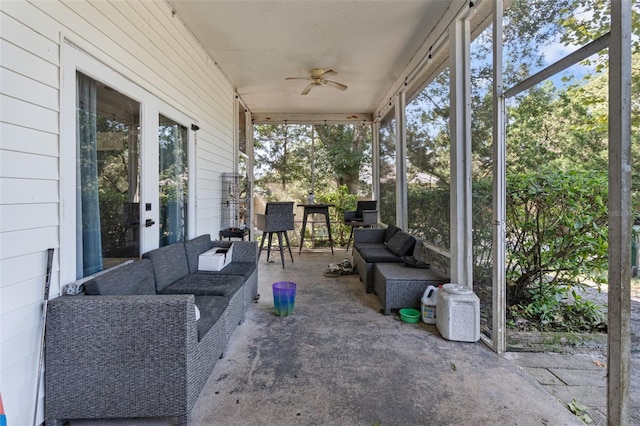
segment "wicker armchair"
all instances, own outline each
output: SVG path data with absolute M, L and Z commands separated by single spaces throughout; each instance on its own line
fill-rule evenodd
M 265 214 L 257 214 L 257 229 L 263 231 L 263 235 L 259 251 L 258 258 L 259 258 L 263 248 L 265 240 L 265 234 L 268 234 L 267 258 L 267 262 L 269 261 L 273 234 L 277 234 L 283 269 L 285 266 L 282 239 L 283 235 L 293 263 L 293 258 L 288 237 L 287 231 L 294 230 L 294 215 L 293 210 L 294 206 L 294 202 L 268 202 L 265 209 Z
M 377 201 L 374 200 L 370 201 L 358 201 L 356 211 L 344 211 L 344 224 L 351 227 L 350 234 L 346 250 L 348 251 L 353 237 L 353 229 L 357 227 L 368 227 L 377 224 L 378 218 Z

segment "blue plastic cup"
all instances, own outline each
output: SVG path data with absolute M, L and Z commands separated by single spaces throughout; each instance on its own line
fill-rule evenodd
M 296 287 L 296 283 L 292 282 L 277 282 L 272 284 L 274 303 L 274 311 L 275 315 L 285 317 L 293 314 L 294 310 Z

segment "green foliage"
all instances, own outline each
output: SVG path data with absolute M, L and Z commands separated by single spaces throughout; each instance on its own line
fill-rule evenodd
M 492 277 L 493 227 L 492 225 L 493 213 L 492 207 L 493 191 L 491 178 L 479 178 L 472 181 L 472 221 L 473 227 L 472 232 L 473 276 L 475 282 L 491 281 Z
M 544 168 L 538 173 L 509 175 L 507 185 L 507 246 L 508 256 L 506 268 L 507 280 L 507 296 L 510 305 L 516 307 L 514 311 L 539 318 L 542 324 L 552 322 L 554 299 L 557 303 L 573 286 L 580 286 L 587 278 L 601 283 L 602 271 L 607 269 L 607 178 L 604 173 L 577 171 L 564 172 L 557 169 Z
M 351 125 L 315 125 L 315 130 L 322 144 L 322 155 L 324 155 L 331 167 L 329 171 L 333 176 L 338 186 L 345 184 L 351 193 L 357 194 L 363 165 L 371 161 L 371 135 L 369 126 Z
M 334 191 L 341 185 L 346 185 L 351 193 L 366 197 L 370 195 L 370 185 L 366 185 L 368 169 L 364 167 L 370 161 L 371 149 L 371 141 L 370 128 L 359 125 L 340 125 L 322 126 L 270 124 L 254 126 L 256 194 L 270 201 L 292 199 L 303 202 L 312 186 L 312 179 L 316 196 Z
M 124 224 L 127 219 L 140 220 L 137 218 L 127 218 L 128 214 L 124 211 L 124 207 L 127 203 L 128 199 L 128 195 L 110 187 L 101 187 L 99 196 L 100 208 L 100 216 L 102 237 L 103 251 L 105 257 L 126 257 L 130 255 L 127 251 L 128 231 Z
M 586 424 L 593 424 L 594 422 L 590 415 L 587 413 L 588 407 L 580 403 L 574 398 L 571 402 L 566 404 L 569 410 L 574 414 L 581 420 Z
M 583 332 L 606 331 L 607 327 L 607 320 L 602 306 L 581 297 L 572 286 L 544 283 L 538 287 L 529 289 L 530 299 L 529 303 L 523 303 L 511 306 L 509 311 L 512 327 L 517 327 L 526 330 L 533 329 L 541 331 L 560 331 Z
M 341 185 L 334 191 L 325 192 L 317 196 L 316 202 L 334 205 L 334 207 L 329 210 L 330 214 L 330 218 L 332 222 L 332 237 L 336 245 L 346 245 L 351 228 L 343 224 L 345 211 L 352 211 L 356 209 L 358 196 L 350 193 L 347 185 Z
M 408 215 L 409 221 L 408 232 L 437 245 L 445 248 L 449 247 L 450 241 L 450 191 L 448 186 L 437 186 L 432 188 L 421 184 L 408 184 Z
M 309 158 L 310 130 L 309 126 L 267 124 L 254 126 L 254 145 L 256 172 L 256 185 L 269 188 L 269 184 L 277 184 L 283 191 L 292 182 L 298 182 L 303 181 L 310 182 Z

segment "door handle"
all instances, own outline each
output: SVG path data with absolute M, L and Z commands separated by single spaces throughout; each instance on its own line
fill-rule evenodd
M 146 219 L 145 223 L 145 227 L 150 227 L 154 225 L 156 223 L 151 219 Z

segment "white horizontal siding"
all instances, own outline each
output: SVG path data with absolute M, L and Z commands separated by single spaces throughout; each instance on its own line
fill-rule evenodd
M 13 364 L 7 366 L 6 371 L 3 371 L 2 390 L 2 397 L 7 419 L 7 425 L 27 426 L 32 424 L 35 396 L 36 373 L 38 362 L 38 352 L 41 329 L 37 328 L 32 330 L 28 335 L 33 337 L 32 352 L 26 357 Z M 39 402 L 40 412 L 42 413 L 43 406 L 43 398 L 41 397 Z M 39 419 L 43 420 L 41 413 Z M 44 395 L 41 391 L 39 395 Z
M 58 135 L 54 133 L 45 132 L 0 122 L 0 149 L 49 156 L 58 156 L 59 150 L 58 139 Z
M 39 50 L 38 56 L 45 58 L 49 55 L 46 42 L 33 40 L 33 38 L 40 36 L 44 37 L 53 43 L 51 56 L 58 59 L 59 55 L 57 46 L 60 38 L 59 30 L 59 26 L 52 25 L 51 17 L 37 9 L 32 5 L 25 1 L 2 1 L 2 13 L 20 25 L 24 26 L 28 30 L 22 31 L 13 27 L 4 27 L 5 21 L 2 21 L 3 25 L 3 36 L 11 40 L 15 40 L 17 45 L 22 45 L 33 50 Z M 24 43 L 18 42 L 25 39 Z
M 0 204 L 46 203 L 58 202 L 59 198 L 58 193 L 58 180 L 53 180 L 47 181 L 32 179 L 12 179 L 3 177 L 0 181 Z
M 3 86 L 3 93 L 10 97 L 19 98 L 26 102 L 33 104 L 52 110 L 57 110 L 58 106 L 58 89 L 33 80 L 21 74 L 2 68 L 0 71 L 0 80 Z
M 38 277 L 33 278 L 8 286 L 4 286 L 0 287 L 0 307 L 3 313 L 8 313 L 24 308 L 25 305 L 37 304 L 43 301 L 44 295 L 44 271 L 42 271 L 42 275 Z M 46 265 L 43 263 L 39 269 L 44 270 Z M 57 283 L 55 287 L 57 291 Z M 57 294 L 56 290 L 53 294 Z
M 58 87 L 59 77 L 58 73 L 59 69 L 58 65 L 50 62 L 38 56 L 37 53 L 33 53 L 9 42 L 3 38 L 0 42 L 0 59 L 3 67 L 30 78 L 35 81 L 38 81 L 51 87 Z M 2 35 L 6 33 L 3 30 Z
M 211 233 L 215 239 L 220 223 L 220 174 L 234 170 L 234 89 L 226 78 L 165 2 L 79 1 L 19 1 L 4 1 L 0 3 L 0 171 L 0 335 L 1 357 L 0 383 L 8 424 L 29 424 L 32 420 L 35 378 L 39 340 L 46 248 L 56 248 L 51 296 L 57 295 L 61 286 L 58 267 L 61 257 L 73 256 L 60 246 L 61 187 L 72 183 L 61 182 L 60 151 L 63 144 L 76 143 L 67 135 L 60 139 L 61 66 L 64 62 L 60 44 L 63 37 L 160 99 L 193 119 L 199 126 L 196 155 L 197 233 Z M 40 418 L 42 418 L 43 397 L 40 393 Z
M 41 283 L 45 281 L 41 278 L 45 275 L 46 259 L 46 251 L 40 250 L 32 253 L 0 260 L 0 287 L 7 287 L 28 280 L 37 279 L 41 279 Z M 55 262 L 57 256 L 54 256 L 54 261 L 53 265 L 54 271 L 58 270 L 57 262 Z
M 46 156 L 35 154 L 4 150 L 0 152 L 0 177 L 32 179 L 58 179 L 58 159 L 54 157 Z M 9 188 L 3 188 L 6 190 L 12 190 Z
M 18 364 L 24 359 L 28 359 L 34 356 L 38 349 L 37 340 L 34 340 L 32 336 L 26 333 L 22 333 L 6 340 L 2 347 L 1 352 L 3 363 L 14 366 Z M 6 405 L 6 397 L 4 401 Z
M 57 203 L 52 203 L 48 204 L 22 204 L 0 205 L 0 233 L 12 231 L 23 230 L 56 226 L 59 224 L 59 207 Z
M 2 110 L 2 120 L 3 122 L 31 129 L 55 133 L 59 133 L 59 116 L 57 111 L 42 107 L 17 98 L 0 95 L 0 110 Z
M 49 248 L 56 248 L 58 244 L 58 226 L 55 226 L 40 228 L 33 228 L 24 230 L 9 232 L 4 232 L 0 234 L 0 258 L 3 259 L 46 251 Z

